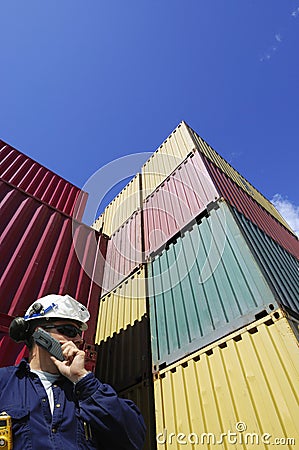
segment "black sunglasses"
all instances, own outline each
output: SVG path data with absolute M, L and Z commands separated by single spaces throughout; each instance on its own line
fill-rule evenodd
M 70 324 L 67 324 L 63 325 L 46 325 L 41 327 L 46 330 L 49 329 L 56 329 L 59 333 L 71 338 L 73 338 L 77 336 L 78 334 L 81 338 L 82 334 L 82 330 L 81 330 L 75 326 Z

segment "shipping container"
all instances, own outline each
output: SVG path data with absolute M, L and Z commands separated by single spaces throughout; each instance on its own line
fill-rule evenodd
M 142 198 L 144 199 L 154 191 L 173 171 L 187 156 L 189 154 L 194 151 L 195 145 L 192 139 L 189 131 L 185 123 L 181 122 L 178 126 L 168 137 L 145 163 L 142 167 Z
M 240 174 L 223 158 L 192 129 L 186 125 L 193 139 L 195 147 L 219 168 L 223 172 L 229 177 L 241 188 L 247 193 L 287 229 L 293 234 L 293 231 L 288 224 L 276 209 L 272 203 L 267 199 L 255 188 Z
M 101 233 L 103 232 L 104 220 L 104 211 L 95 221 L 91 226 L 94 229 Z
M 144 226 L 145 258 L 160 248 L 184 227 L 188 223 L 206 209 L 209 204 L 219 198 L 219 194 L 213 184 L 199 153 L 191 153 L 175 170 L 145 201 L 143 207 Z
M 112 291 L 100 299 L 99 306 L 98 319 L 95 342 L 98 344 L 117 333 L 138 321 L 141 321 L 146 312 L 146 288 L 145 267 L 143 266 L 126 279 Z
M 251 196 L 237 184 L 217 166 L 202 154 L 201 156 L 219 193 L 233 206 L 247 218 L 251 220 L 254 223 L 269 236 L 282 246 L 289 252 L 297 258 L 299 258 L 299 243 L 298 238 L 278 221 Z
M 110 237 L 119 227 L 125 223 L 132 214 L 141 208 L 142 201 L 141 200 L 141 175 L 138 173 L 111 202 L 105 209 L 102 215 L 102 219 L 99 218 L 93 225 L 94 229 L 100 225 L 102 226 L 102 232 Z
M 277 298 L 283 302 L 285 308 L 298 312 L 299 286 L 299 261 L 293 255 L 288 252 L 267 235 L 252 222 L 246 218 L 235 209 L 232 209 L 235 218 L 264 275 Z
M 1 217 L 0 222 L 0 288 L 1 292 L 0 313 L 11 317 L 23 315 L 30 304 L 39 297 L 50 293 L 69 294 L 88 307 L 91 313 L 91 318 L 89 322 L 89 329 L 85 334 L 85 339 L 94 342 L 98 309 L 98 300 L 101 294 L 101 288 L 106 247 L 106 239 L 93 229 L 77 221 L 6 182 L 1 180 L 0 185 Z M 4 365 L 14 360 L 16 356 L 7 344 L 5 339 L 0 342 L 0 365 Z M 4 350 L 10 361 L 4 358 Z
M 149 327 L 148 318 L 144 315 L 140 321 L 136 321 L 133 325 L 129 325 L 124 329 L 121 330 L 116 334 L 97 345 L 97 358 L 96 375 L 102 382 L 110 384 L 118 391 L 125 389 L 150 377 L 152 371 L 151 370 L 149 332 Z
M 4 142 L 0 140 L 0 179 L 4 180 L 48 204 L 80 221 L 82 218 L 87 199 L 88 194 L 32 159 Z
M 6 314 L 2 313 L 0 313 L 0 333 L 7 334 L 8 334 L 10 324 L 12 320 L 12 317 Z
M 200 218 L 199 223 L 194 223 L 182 236 L 167 244 L 166 249 L 156 256 L 148 265 L 149 296 L 153 362 L 155 368 L 171 363 L 237 329 L 276 309 L 282 305 L 299 313 L 298 297 L 295 291 L 283 295 L 283 290 L 275 292 L 275 286 L 270 287 L 243 235 L 228 205 L 224 202 L 219 202 L 209 214 Z
M 231 449 L 242 450 L 280 448 L 297 449 L 299 440 L 298 428 L 299 418 L 298 394 L 299 390 L 299 369 L 298 320 L 286 316 L 280 309 L 273 314 L 267 316 L 197 352 L 157 373 L 154 383 L 157 442 L 157 449 L 191 449 L 195 448 L 210 449 Z
M 143 416 L 146 426 L 146 437 L 145 444 L 142 450 L 156 450 L 156 437 L 155 418 L 154 403 L 153 384 L 152 379 L 148 379 L 129 388 L 118 393 L 121 398 L 126 398 L 133 401 L 137 405 L 141 412 Z
M 114 233 L 112 235 L 108 241 L 104 272 L 102 296 L 111 291 L 143 263 L 142 225 L 142 216 L 141 211 L 137 211 Z

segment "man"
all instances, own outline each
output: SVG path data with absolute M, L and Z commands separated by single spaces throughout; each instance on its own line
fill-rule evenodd
M 88 311 L 84 306 L 68 295 L 63 296 L 52 294 L 36 300 L 27 311 L 24 318 L 17 318 L 11 323 L 10 336 L 18 342 L 24 341 L 29 349 L 29 363 L 24 358 L 19 365 L 0 369 L 0 413 L 5 412 L 12 418 L 13 438 L 13 450 L 39 450 L 57 449 L 61 450 L 86 449 L 117 450 L 142 449 L 145 435 L 145 425 L 139 410 L 130 400 L 120 399 L 110 385 L 101 383 L 92 373 L 87 371 L 84 366 L 85 352 L 80 350 L 82 331 L 87 329 L 86 323 L 90 316 Z M 35 343 L 31 335 L 39 326 L 60 342 L 65 361 L 59 361 L 46 350 Z

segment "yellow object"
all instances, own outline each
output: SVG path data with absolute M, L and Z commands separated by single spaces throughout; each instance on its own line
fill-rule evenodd
M 213 450 L 225 449 L 244 450 L 273 449 L 280 448 L 297 449 L 299 444 L 299 408 L 298 403 L 299 379 L 298 321 L 286 318 L 281 310 L 277 310 L 273 315 L 263 318 L 180 361 L 162 370 L 157 374 L 154 383 L 157 437 L 157 449 L 192 449 L 197 448 Z
M 0 449 L 6 450 L 10 450 L 13 448 L 12 443 L 12 425 L 11 418 L 6 412 L 2 412 L 1 414 L 0 412 Z
M 112 337 L 114 333 L 118 333 L 122 329 L 126 329 L 128 325 L 133 325 L 136 320 L 140 321 L 146 312 L 146 290 L 145 269 L 143 266 L 142 268 L 126 279 L 112 291 L 100 299 L 100 302 L 96 335 L 95 343 L 98 344 L 102 341 L 105 341 L 109 336 Z
M 91 227 L 100 232 L 102 232 L 104 221 L 104 211 L 95 221 L 91 226 Z
M 188 128 L 184 122 L 181 122 L 178 126 L 145 163 L 142 167 L 142 198 L 145 199 L 174 171 L 187 156 L 189 154 L 194 151 L 195 145 L 192 139 Z
M 109 237 L 136 211 L 141 208 L 140 174 L 138 173 L 111 202 L 105 209 L 99 218 L 93 223 L 92 227 L 99 231 L 102 229 L 102 232 Z

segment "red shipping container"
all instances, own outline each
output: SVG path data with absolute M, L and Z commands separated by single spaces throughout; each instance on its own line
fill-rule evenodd
M 86 205 L 88 194 L 32 159 L 4 142 L 0 139 L 0 178 L 6 181 L 59 210 L 73 216 L 78 220 L 82 219 L 84 209 Z
M 0 321 L 7 323 L 10 317 L 22 315 L 33 301 L 40 297 L 50 293 L 69 294 L 88 307 L 91 314 L 88 329 L 84 336 L 87 342 L 93 343 L 94 339 L 98 309 L 98 300 L 100 296 L 107 239 L 96 231 L 18 189 L 5 181 L 0 181 L 1 218 L 0 223 L 0 284 L 1 300 L 0 307 Z M 17 356 L 16 347 L 13 343 L 9 343 L 8 338 L 3 337 L 0 342 L 0 365 L 5 365 L 15 360 Z
M 217 189 L 225 199 L 248 219 L 250 220 L 275 241 L 298 259 L 299 257 L 299 242 L 297 237 L 289 231 L 248 194 L 235 183 L 229 177 L 207 158 L 202 153 L 202 158 L 206 166 Z

